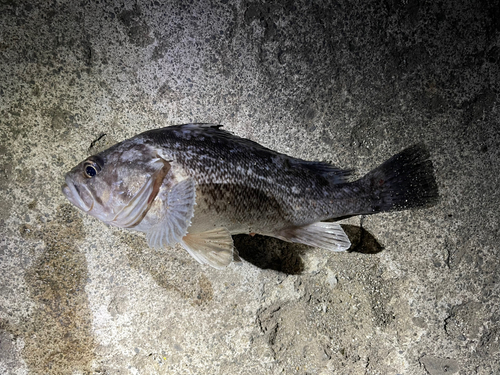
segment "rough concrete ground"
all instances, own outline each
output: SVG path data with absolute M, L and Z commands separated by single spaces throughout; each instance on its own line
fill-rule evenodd
M 43 2 L 1 0 L 0 7 L 0 373 L 11 374 L 500 374 L 499 276 L 500 10 L 496 1 L 277 1 L 269 3 L 240 1 L 130 1 L 114 3 L 58 0 Z M 152 128 L 188 122 L 212 122 L 276 150 L 310 160 L 323 160 L 364 173 L 404 147 L 423 141 L 431 151 L 441 195 L 440 204 L 430 209 L 349 219 L 346 228 L 358 244 L 354 252 L 337 254 L 265 238 L 239 236 L 234 239 L 245 261 L 222 272 L 198 265 L 182 248 L 159 252 L 148 249 L 142 236 L 110 228 L 71 207 L 60 191 L 64 173 L 95 149 Z

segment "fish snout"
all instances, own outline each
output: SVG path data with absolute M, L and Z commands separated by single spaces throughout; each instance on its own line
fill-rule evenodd
M 86 212 L 91 211 L 93 204 L 93 200 L 91 194 L 87 191 L 82 190 L 86 190 L 84 186 L 83 189 L 79 189 L 76 184 L 75 185 L 67 175 L 65 180 L 65 184 L 62 185 L 62 192 L 71 203 L 80 209 Z

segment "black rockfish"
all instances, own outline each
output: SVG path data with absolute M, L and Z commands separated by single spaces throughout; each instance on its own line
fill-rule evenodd
M 228 265 L 236 256 L 231 235 L 240 233 L 259 234 L 336 251 L 348 250 L 350 241 L 339 224 L 323 220 L 355 215 L 406 209 L 431 205 L 437 200 L 438 192 L 429 155 L 424 146 L 419 144 L 406 149 L 356 181 L 347 181 L 351 171 L 343 170 L 326 163 L 306 161 L 272 151 L 252 141 L 235 136 L 215 125 L 205 124 L 188 124 L 147 131 L 115 145 L 108 149 L 81 162 L 66 175 L 62 193 L 77 207 L 107 224 L 144 232 L 150 247 L 156 248 L 169 247 L 179 242 L 197 261 L 220 269 Z

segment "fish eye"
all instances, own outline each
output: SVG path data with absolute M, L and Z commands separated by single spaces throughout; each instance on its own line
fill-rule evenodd
M 102 163 L 101 163 L 93 157 L 90 158 L 84 162 L 83 168 L 83 172 L 84 176 L 88 178 L 92 178 L 98 174 L 101 171 L 102 167 L 101 168 Z
M 97 173 L 97 171 L 95 167 L 91 165 L 89 165 L 85 167 L 85 175 L 90 178 L 95 176 Z

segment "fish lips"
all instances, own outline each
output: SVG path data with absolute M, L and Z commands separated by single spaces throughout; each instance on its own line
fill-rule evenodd
M 77 187 L 71 180 L 69 176 L 66 176 L 65 181 L 66 183 L 62 185 L 62 192 L 71 203 L 83 211 L 87 212 L 91 210 L 93 206 L 93 199 L 91 199 L 91 195 L 86 191 L 81 192 Z M 84 199 L 81 194 L 82 193 L 87 195 L 90 201 L 89 203 L 86 203 Z

